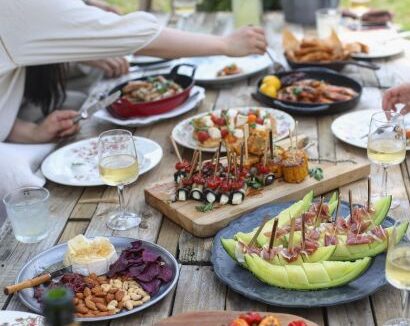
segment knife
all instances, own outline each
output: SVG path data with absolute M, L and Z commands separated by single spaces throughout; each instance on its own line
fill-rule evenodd
M 78 116 L 76 116 L 73 120 L 74 123 L 78 123 L 81 120 L 86 119 L 97 111 L 110 105 L 116 101 L 118 100 L 118 99 L 121 95 L 121 91 L 116 91 L 116 92 L 98 101 L 86 109 L 81 111 Z
M 50 273 L 43 274 L 31 279 L 26 280 L 20 283 L 14 284 L 15 285 L 10 285 L 4 288 L 4 293 L 5 295 L 9 295 L 24 289 L 37 286 L 44 283 L 51 281 L 53 279 L 63 275 L 63 274 L 72 272 L 72 266 L 68 266 Z

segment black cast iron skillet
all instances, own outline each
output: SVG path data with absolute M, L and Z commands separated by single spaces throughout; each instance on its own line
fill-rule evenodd
M 290 60 L 285 53 L 285 57 L 289 66 L 293 69 L 297 69 L 301 68 L 312 67 L 327 68 L 336 71 L 340 71 L 347 65 L 353 65 L 373 70 L 377 70 L 381 67 L 371 62 L 366 61 L 352 60 L 354 59 L 341 61 L 323 62 L 309 62 L 301 63 Z
M 252 95 L 256 100 L 268 106 L 293 114 L 309 115 L 332 114 L 350 110 L 358 104 L 362 93 L 362 86 L 357 82 L 351 78 L 345 76 L 332 70 L 324 68 L 317 68 L 312 67 L 308 68 L 303 68 L 290 71 L 277 73 L 276 76 L 279 78 L 297 73 L 303 73 L 305 79 L 314 79 L 326 82 L 333 85 L 347 87 L 351 88 L 359 94 L 350 100 L 325 104 L 300 103 L 280 100 L 262 94 L 259 90 L 263 78 L 260 79 L 257 84 L 257 90 Z

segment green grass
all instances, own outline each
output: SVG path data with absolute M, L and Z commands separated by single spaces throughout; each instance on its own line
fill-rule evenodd
M 399 24 L 405 29 L 410 29 L 410 0 L 372 0 L 371 5 L 372 7 L 391 10 L 395 14 L 394 21 Z M 138 0 L 106 0 L 107 2 L 117 6 L 125 13 L 134 11 L 138 6 Z M 170 11 L 170 6 L 171 0 L 153 0 L 155 10 L 166 11 Z M 342 6 L 347 7 L 350 0 L 341 0 Z

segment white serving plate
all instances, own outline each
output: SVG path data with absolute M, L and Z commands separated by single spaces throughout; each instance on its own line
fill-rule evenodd
M 41 166 L 41 171 L 47 179 L 60 184 L 71 186 L 94 186 L 105 185 L 99 177 L 98 166 L 98 153 L 97 149 L 98 137 L 94 137 L 73 143 L 65 146 L 51 153 L 43 162 Z M 136 147 L 140 166 L 140 175 L 144 174 L 156 166 L 160 161 L 163 155 L 162 147 L 155 142 L 149 139 L 141 137 L 134 137 Z

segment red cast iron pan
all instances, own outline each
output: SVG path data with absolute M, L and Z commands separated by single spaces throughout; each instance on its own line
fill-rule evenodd
M 174 109 L 184 102 L 189 97 L 190 91 L 194 85 L 194 76 L 196 68 L 194 65 L 183 63 L 174 67 L 169 74 L 160 74 L 165 78 L 173 81 L 178 84 L 183 88 L 182 92 L 176 95 L 155 101 L 139 103 L 132 103 L 125 98 L 121 98 L 110 106 L 108 110 L 114 117 L 127 118 L 137 116 L 149 116 L 161 114 L 168 112 Z M 193 69 L 190 76 L 179 74 L 178 71 L 181 66 L 187 66 Z M 122 89 L 128 82 L 116 86 L 108 93 L 111 94 Z M 132 80 L 138 80 L 145 81 L 148 77 L 143 77 Z M 150 77 L 160 76 L 158 75 L 151 75 Z

